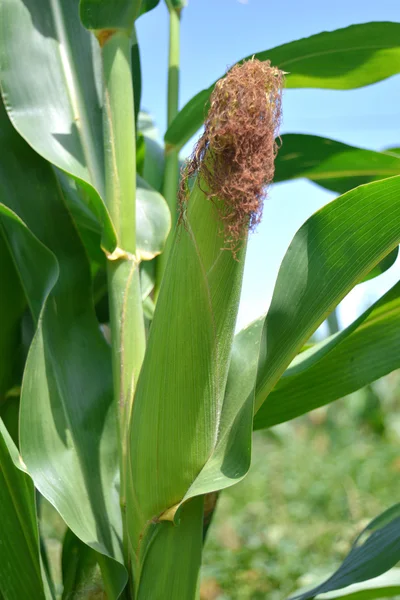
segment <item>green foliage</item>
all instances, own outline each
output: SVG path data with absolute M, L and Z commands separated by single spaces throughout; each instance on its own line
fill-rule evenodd
M 120 30 L 130 32 L 133 26 L 134 22 L 140 11 L 142 0 L 80 0 L 80 15 L 82 23 L 87 29 L 99 32 L 102 30 Z
M 286 134 L 276 165 L 276 182 L 304 177 L 342 195 L 312 216 L 297 232 L 282 263 L 269 313 L 234 337 L 245 257 L 247 230 L 235 255 L 225 248 L 223 220 L 231 209 L 221 197 L 210 203 L 202 180 L 190 181 L 186 210 L 169 238 L 169 229 L 177 220 L 178 150 L 200 126 L 213 85 L 193 98 L 178 115 L 179 17 L 183 2 L 168 0 L 171 34 L 166 148 L 160 146 L 150 118 L 140 112 L 141 75 L 139 49 L 134 29 L 135 18 L 157 6 L 157 0 L 70 0 L 4 0 L 0 6 L 0 78 L 4 104 L 0 108 L 0 142 L 5 151 L 0 166 L 0 267 L 5 284 L 0 303 L 0 349 L 6 358 L 0 368 L 0 411 L 7 418 L 0 431 L 1 509 L 5 516 L 0 527 L 0 596 L 6 600 L 55 597 L 37 524 L 41 522 L 34 496 L 48 500 L 68 527 L 62 550 L 63 599 L 104 593 L 111 599 L 195 598 L 198 594 L 205 498 L 242 480 L 250 467 L 253 428 L 268 427 L 335 400 L 398 368 L 399 284 L 349 327 L 304 351 L 312 334 L 354 286 L 387 270 L 396 259 L 400 237 L 400 161 L 395 151 L 376 152 L 313 136 Z M 387 78 L 399 71 L 399 24 L 366 23 L 300 40 L 255 55 L 288 71 L 287 87 L 355 88 Z M 398 560 L 398 517 L 373 522 L 370 538 L 360 538 L 334 576 L 302 599 L 379 575 Z
M 394 566 L 400 560 L 400 505 L 396 504 L 371 522 L 359 535 L 355 541 L 348 555 L 335 573 L 323 583 L 308 591 L 295 596 L 294 600 L 310 600 L 321 594 L 346 587 L 352 584 L 362 582 L 377 577 Z
M 286 87 L 294 88 L 352 89 L 380 81 L 399 72 L 399 58 L 400 49 L 399 42 L 400 24 L 394 23 L 375 22 L 356 25 L 331 32 L 325 32 L 252 55 L 260 60 L 270 60 L 272 64 L 287 72 Z M 204 108 L 215 84 L 212 84 L 209 88 L 200 92 L 186 104 L 169 127 L 165 136 L 165 143 L 180 148 L 194 135 L 201 125 L 204 117 Z M 242 60 L 249 60 L 253 56 L 248 56 Z
M 282 600 L 293 596 L 301 589 L 309 589 L 324 580 L 336 570 L 348 553 L 354 540 L 373 517 L 392 504 L 397 492 L 398 462 L 398 435 L 393 422 L 399 406 L 398 373 L 373 387 L 381 399 L 385 430 L 378 435 L 372 431 L 362 414 L 365 403 L 359 392 L 295 420 L 255 434 L 252 465 L 246 479 L 221 494 L 203 552 L 202 589 L 204 599 L 257 600 Z M 356 585 L 375 584 L 376 579 Z M 395 586 L 396 580 L 394 572 L 392 580 Z M 325 600 L 324 594 L 318 600 Z M 339 591 L 330 594 L 339 595 Z
M 329 139 L 316 136 L 300 134 L 286 134 L 281 137 L 281 147 L 277 156 L 275 164 L 276 169 L 274 179 L 276 183 L 297 178 L 306 178 L 327 189 L 340 193 L 346 192 L 357 186 L 379 179 L 396 175 L 400 172 L 400 157 L 389 153 L 360 149 Z
M 1 561 L 0 576 L 0 593 L 2 598 L 16 600 L 33 596 L 39 600 L 47 600 L 52 598 L 42 566 L 40 557 L 38 527 L 36 514 L 34 486 L 21 461 L 17 450 L 2 421 L 0 420 L 0 504 L 5 518 L 0 519 L 0 557 Z
M 400 367 L 400 352 L 398 334 L 400 323 L 400 284 L 398 283 L 386 294 L 347 328 L 303 352 L 299 354 L 288 368 L 255 417 L 254 424 L 255 429 L 265 428 L 291 419 L 323 405 L 345 396 L 361 388 Z

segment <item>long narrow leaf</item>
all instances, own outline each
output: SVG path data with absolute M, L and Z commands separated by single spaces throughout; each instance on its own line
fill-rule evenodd
M 6 0 L 0 4 L 0 83 L 7 111 L 15 128 L 37 152 L 53 164 L 74 177 L 81 189 L 80 202 L 85 202 L 99 225 L 102 235 L 102 243 L 107 252 L 112 252 L 118 243 L 113 225 L 104 202 L 104 170 L 102 116 L 102 83 L 99 44 L 92 34 L 83 27 L 79 18 L 79 0 L 64 2 L 60 0 Z M 170 226 L 170 219 L 167 205 L 159 195 L 139 192 L 143 186 L 139 186 L 138 209 L 147 218 L 138 225 L 137 249 L 147 258 L 161 252 Z M 149 248 L 149 240 L 154 241 L 154 230 L 158 231 L 157 246 Z
M 291 419 L 353 392 L 400 367 L 400 282 L 381 299 L 345 330 L 320 343 L 308 350 L 299 354 L 285 372 L 255 417 L 254 428 L 258 429 L 268 427 Z
M 0 504 L 1 508 L 0 531 L 0 596 L 6 600 L 20 600 L 24 598 L 34 598 L 38 600 L 49 600 L 51 595 L 41 563 L 39 545 L 39 539 L 35 500 L 35 490 L 31 479 L 24 470 L 18 451 L 10 437 L 2 421 L 0 419 Z
M 375 578 L 359 583 L 353 584 L 341 590 L 318 595 L 316 600 L 338 600 L 342 599 L 351 600 L 380 600 L 389 598 L 394 596 L 397 597 L 400 595 L 400 568 L 394 568 L 389 571 Z
M 18 382 L 19 376 L 17 365 L 17 355 L 20 342 L 20 324 L 21 318 L 26 306 L 26 299 L 15 268 L 13 261 L 3 237 L 0 234 L 0 273 L 1 283 L 0 306 L 0 356 L 4 357 L 0 364 L 0 407 L 4 400 L 4 396 L 9 389 Z
M 62 559 L 62 567 L 63 591 L 62 600 L 77 600 L 85 595 L 100 593 L 102 592 L 101 578 L 98 571 L 97 556 L 96 552 L 76 537 L 70 529 L 68 529 L 63 540 Z
M 295 596 L 292 600 L 311 600 L 320 594 L 345 588 L 350 585 L 375 578 L 393 567 L 400 559 L 400 504 L 396 504 L 371 522 L 356 539 L 349 553 L 335 573 L 328 579 L 313 589 Z
M 358 283 L 398 245 L 400 240 L 400 176 L 379 182 L 367 184 L 345 194 L 332 202 L 313 215 L 297 232 L 284 258 L 278 276 L 271 305 L 266 317 L 262 317 L 236 336 L 234 346 L 235 361 L 229 371 L 227 389 L 236 389 L 243 405 L 255 386 L 255 381 L 251 369 L 245 371 L 244 366 L 258 362 L 258 373 L 256 385 L 256 406 L 258 411 L 289 365 L 313 333 L 345 295 Z M 262 408 L 259 418 L 256 414 L 255 422 L 261 424 L 263 411 L 273 411 L 272 406 Z M 242 362 L 243 372 L 236 366 L 236 361 Z
M 111 253 L 117 244 L 115 232 L 105 205 L 101 199 L 104 195 L 104 170 L 101 101 L 101 82 L 98 43 L 79 22 L 79 0 L 66 2 L 46 0 L 6 0 L 0 4 L 0 82 L 6 108 L 16 129 L 38 153 L 58 167 L 76 178 L 84 188 L 87 198 L 102 225 L 104 246 Z
M 26 225 L 9 209 L 2 209 L 1 223 L 36 325 L 36 330 L 26 363 L 22 387 L 20 433 L 22 455 L 37 488 L 54 505 L 77 536 L 98 551 L 114 559 L 122 561 L 120 545 L 121 521 L 118 497 L 118 467 L 115 412 L 112 403 L 112 384 L 110 351 L 98 328 L 91 296 L 91 283 L 88 261 L 64 201 L 61 188 L 51 166 L 32 150 L 14 130 L 5 113 L 0 112 L 0 139 L 7 149 L 0 166 L 0 199 L 23 219 Z M 113 560 L 115 580 L 121 589 L 126 577 L 123 567 Z
M 287 72 L 287 88 L 298 88 L 352 89 L 378 82 L 399 72 L 400 36 L 400 23 L 373 22 L 359 24 L 329 32 L 325 32 L 285 44 L 253 55 L 260 60 L 270 60 L 272 64 Z M 209 88 L 200 92 L 185 105 L 168 129 L 165 136 L 165 142 L 180 149 L 202 125 L 208 101 L 215 84 L 212 84 Z M 242 60 L 252 59 L 252 55 Z
M 263 330 L 256 388 L 256 411 L 260 407 L 280 378 L 287 367 L 311 335 L 349 291 L 370 272 L 372 268 L 400 243 L 400 176 L 361 186 L 343 195 L 313 215 L 297 232 L 284 258 L 278 276 L 270 308 L 266 317 Z
M 275 162 L 274 183 L 299 178 L 306 178 L 325 188 L 339 193 L 343 193 L 362 184 L 400 174 L 400 157 L 390 153 L 380 152 L 353 147 L 334 140 L 317 136 L 300 134 L 286 134 L 281 137 L 281 147 Z

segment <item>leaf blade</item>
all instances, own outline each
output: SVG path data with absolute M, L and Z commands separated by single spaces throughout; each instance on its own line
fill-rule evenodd
M 344 588 L 352 584 L 369 580 L 378 576 L 392 568 L 398 561 L 400 557 L 400 504 L 396 504 L 374 519 L 356 539 L 349 553 L 340 566 L 331 577 L 313 589 L 292 597 L 292 600 L 310 600 L 320 594 Z
M 40 600 L 46 600 L 51 597 L 49 588 L 45 591 L 40 555 L 38 528 L 36 514 L 34 486 L 29 476 L 24 472 L 18 451 L 11 439 L 1 419 L 0 422 L 0 501 L 4 518 L 0 519 L 0 536 L 1 540 L 0 549 L 1 564 L 0 575 L 0 594 L 6 600 L 16 600 L 33 595 Z
M 325 404 L 332 402 L 353 392 L 400 367 L 400 345 L 398 339 L 398 332 L 400 325 L 400 284 L 398 283 L 355 322 L 345 330 L 310 349 L 299 354 L 285 372 L 255 417 L 254 428 L 259 429 L 289 420 Z
M 400 192 L 400 177 L 398 176 L 357 188 L 341 196 L 313 215 L 297 232 L 282 262 L 270 307 L 264 325 L 262 345 L 266 351 L 260 358 L 257 380 L 256 407 L 257 411 L 294 357 L 311 335 L 346 294 L 369 273 L 372 268 L 399 244 L 400 204 L 398 200 Z
M 120 548 L 121 518 L 118 497 L 118 464 L 115 413 L 112 409 L 112 380 L 110 351 L 100 332 L 94 311 L 88 260 L 64 201 L 61 188 L 51 166 L 32 150 L 13 128 L 4 110 L 0 108 L 0 135 L 8 150 L 0 167 L 0 197 L 9 206 L 1 208 L 1 223 L 36 325 L 36 331 L 28 354 L 22 385 L 20 427 L 22 455 L 37 488 L 57 509 L 71 529 L 87 544 L 109 557 L 117 584 L 121 590 L 126 580 Z M 35 202 L 27 202 L 33 188 L 36 192 Z M 30 228 L 20 218 L 13 210 L 18 211 Z
M 300 134 L 283 134 L 281 138 L 281 146 L 275 162 L 275 169 L 274 182 L 276 183 L 304 177 L 325 188 L 342 194 L 359 185 L 400 174 L 400 157 L 386 152 L 378 152 L 355 147 L 330 139 L 312 135 Z
M 273 65 L 290 72 L 287 76 L 286 83 L 288 88 L 352 89 L 380 81 L 399 72 L 400 68 L 400 52 L 399 41 L 400 27 L 398 23 L 372 22 L 352 26 L 334 31 L 321 33 L 276 47 L 253 55 L 260 60 L 270 60 Z M 209 88 L 200 92 L 185 105 L 168 129 L 165 136 L 165 142 L 180 149 L 201 126 L 204 119 L 205 107 L 215 84 L 212 84 Z M 249 56 L 241 60 L 248 60 L 253 57 Z

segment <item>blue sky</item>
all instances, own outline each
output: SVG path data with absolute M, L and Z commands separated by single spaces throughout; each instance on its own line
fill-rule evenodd
M 182 17 L 181 66 L 181 107 L 200 90 L 208 86 L 238 60 L 250 54 L 326 30 L 331 30 L 357 23 L 373 21 L 400 21 L 400 4 L 395 0 L 338 0 L 334 2 L 305 0 L 189 0 Z M 282 133 L 307 133 L 329 137 L 360 147 L 379 149 L 391 146 L 400 146 L 400 74 L 380 83 L 357 90 L 347 91 L 314 90 L 288 90 L 284 92 Z M 249 242 L 238 325 L 243 326 L 264 312 L 268 308 L 280 263 L 295 232 L 312 213 L 336 196 L 304 180 L 272 186 L 265 204 L 263 220 Z M 162 135 L 166 129 L 166 92 L 168 49 L 168 13 L 162 0 L 160 5 L 138 21 L 138 32 L 144 77 L 143 84 L 142 106 L 153 115 Z M 370 282 L 357 286 L 342 303 L 339 312 L 341 323 L 345 325 L 355 318 L 365 307 L 388 289 L 400 278 L 400 260 L 387 273 Z M 188 154 L 193 144 L 193 139 L 183 150 Z

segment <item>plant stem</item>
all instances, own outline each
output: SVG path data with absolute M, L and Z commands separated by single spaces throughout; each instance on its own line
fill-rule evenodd
M 177 194 L 179 179 L 179 151 L 169 148 L 165 148 L 165 165 L 163 189 L 163 195 L 167 202 L 171 213 L 171 231 L 166 242 L 165 248 L 163 252 L 157 260 L 156 272 L 155 299 L 157 299 L 166 264 L 172 243 L 174 229 L 177 219 Z M 168 5 L 169 9 L 169 55 L 168 78 L 167 119 L 168 127 L 172 122 L 178 113 L 179 99 L 179 81 L 180 59 L 180 16 L 181 10 Z
M 136 255 L 136 167 L 134 101 L 132 82 L 130 53 L 131 45 L 129 35 L 124 32 L 114 32 L 102 46 L 102 55 L 104 78 L 104 99 L 103 118 L 105 161 L 106 202 L 117 233 L 119 249 L 115 254 L 115 260 L 108 260 L 108 276 L 115 404 L 118 412 L 121 479 L 121 503 L 125 531 L 125 487 L 127 462 L 126 457 L 127 434 L 135 387 L 141 367 L 145 349 L 145 336 L 140 287 L 138 261 Z

